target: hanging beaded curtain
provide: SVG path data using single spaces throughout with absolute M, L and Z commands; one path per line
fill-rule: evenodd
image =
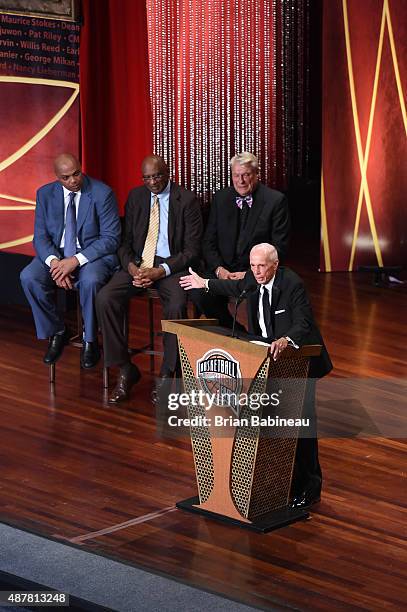
M 147 0 L 150 74 L 150 90 L 152 102 L 154 151 L 167 159 L 175 180 L 195 191 L 205 203 L 216 190 L 230 183 L 228 162 L 231 156 L 244 150 L 255 153 L 260 161 L 262 181 L 270 185 L 285 188 L 290 177 L 305 175 L 308 155 L 307 108 L 305 103 L 308 93 L 307 41 L 309 0 Z

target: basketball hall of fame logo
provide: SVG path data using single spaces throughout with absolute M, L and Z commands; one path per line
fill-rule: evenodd
M 219 406 L 230 407 L 235 415 L 239 417 L 239 398 L 242 388 L 242 380 L 239 362 L 233 358 L 230 354 L 223 350 L 215 348 L 206 352 L 202 358 L 197 360 L 197 376 L 204 391 L 216 400 L 212 402 Z

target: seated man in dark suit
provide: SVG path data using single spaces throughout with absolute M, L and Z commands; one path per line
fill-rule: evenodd
M 128 399 L 131 387 L 141 378 L 138 369 L 129 358 L 127 341 L 123 328 L 124 317 L 130 297 L 139 293 L 150 287 L 156 288 L 162 301 L 165 320 L 186 318 L 186 296 L 179 285 L 179 278 L 199 256 L 202 236 L 202 221 L 200 208 L 194 194 L 169 180 L 169 170 L 163 158 L 152 154 L 143 160 L 142 172 L 145 185 L 130 190 L 125 210 L 125 231 L 119 254 L 122 269 L 117 272 L 99 294 L 97 298 L 97 313 L 103 336 L 105 366 L 120 366 L 119 380 L 109 399 L 112 404 Z M 158 387 L 174 376 L 178 361 L 178 351 L 176 335 L 164 334 L 164 357 L 160 374 L 161 380 Z M 153 393 L 153 402 L 157 400 L 158 388 Z
M 247 295 L 247 304 L 249 333 L 270 343 L 270 354 L 276 361 L 289 344 L 296 348 L 305 344 L 321 344 L 323 348 L 320 356 L 311 360 L 303 417 L 309 418 L 311 424 L 310 437 L 300 437 L 298 441 L 292 490 L 293 504 L 298 507 L 306 507 L 319 500 L 322 482 L 322 475 L 318 458 L 318 450 L 315 409 L 315 379 L 323 377 L 331 371 L 332 364 L 313 316 L 311 307 L 302 280 L 289 268 L 279 268 L 278 251 L 271 245 L 266 243 L 254 246 L 250 253 L 250 271 L 240 280 L 203 279 L 191 270 L 191 274 L 181 278 L 180 284 L 185 289 L 202 289 L 215 295 L 240 297 L 244 290 Z
M 55 159 L 54 168 L 57 180 L 40 188 L 37 193 L 35 217 L 34 244 L 37 255 L 29 265 L 22 271 L 20 276 L 23 289 L 32 308 L 38 339 L 50 338 L 48 348 L 43 361 L 49 365 L 57 361 L 69 339 L 69 334 L 55 304 L 55 287 L 67 290 L 75 286 L 78 290 L 84 324 L 83 345 L 81 352 L 81 366 L 87 368 L 94 367 L 100 356 L 97 340 L 97 325 L 94 305 L 96 293 L 108 280 L 118 264 L 116 252 L 120 242 L 120 221 L 114 194 L 108 186 L 83 174 L 78 160 L 72 154 L 62 154 Z
M 287 201 L 283 194 L 259 182 L 259 168 L 256 156 L 246 151 L 233 157 L 230 162 L 233 185 L 215 193 L 211 206 L 209 218 L 203 242 L 204 268 L 204 277 L 235 280 L 242 279 L 249 268 L 249 251 L 255 244 L 266 242 L 273 244 L 277 250 L 280 260 L 284 259 L 287 250 L 290 227 L 289 211 Z M 202 312 L 208 317 L 218 319 L 221 325 L 231 328 L 232 318 L 228 309 L 228 300 L 224 297 L 192 292 L 191 298 Z

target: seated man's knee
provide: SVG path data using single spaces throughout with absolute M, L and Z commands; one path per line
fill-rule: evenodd
M 88 270 L 87 273 L 80 277 L 79 284 L 78 286 L 81 291 L 87 292 L 96 293 L 106 284 L 107 280 L 95 270 L 95 271 Z
M 29 282 L 30 278 L 29 272 L 27 270 L 28 266 L 26 266 L 20 273 L 20 281 L 23 286 L 27 286 L 28 282 Z
M 103 309 L 109 304 L 110 300 L 110 294 L 109 289 L 106 284 L 99 289 L 99 290 L 96 295 L 96 307 L 99 309 Z
M 187 307 L 187 303 L 186 296 L 176 294 L 178 295 L 171 296 L 170 301 L 164 307 L 164 313 L 166 317 L 171 318 L 184 318 L 186 315 Z
M 25 288 L 29 288 L 34 286 L 38 284 L 38 280 L 34 274 L 33 275 L 33 270 L 31 264 L 27 266 L 21 271 L 20 276 L 20 281 L 23 287 Z

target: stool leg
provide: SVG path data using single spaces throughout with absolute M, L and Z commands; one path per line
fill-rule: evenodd
M 149 313 L 149 336 L 150 350 L 153 354 L 150 354 L 150 372 L 154 372 L 155 368 L 155 357 L 153 353 L 155 349 L 155 345 L 154 322 L 154 310 L 153 299 L 149 297 L 148 301 Z
M 109 367 L 104 366 L 103 371 L 103 387 L 104 389 L 108 389 L 109 385 Z
M 52 386 L 55 382 L 55 363 L 51 363 L 49 367 L 49 382 Z

